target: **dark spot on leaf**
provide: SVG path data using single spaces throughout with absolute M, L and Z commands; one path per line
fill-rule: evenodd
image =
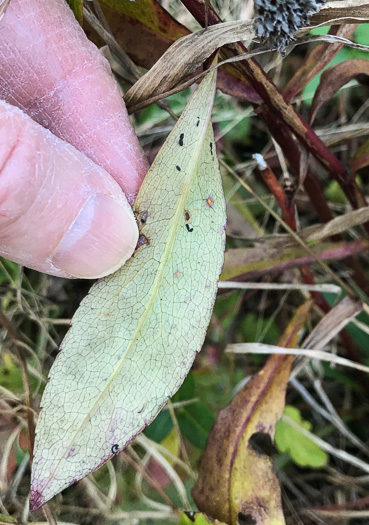
M 269 434 L 264 432 L 256 432 L 249 438 L 249 444 L 250 448 L 259 454 L 263 454 L 269 456 L 267 457 L 272 457 L 273 453 L 275 452 L 275 448 Z
M 210 150 L 212 156 L 213 154 L 213 144 L 214 143 L 210 142 Z
M 187 223 L 186 222 L 186 227 L 188 232 L 192 232 L 193 230 L 193 228 L 190 228 L 189 224 Z
M 116 454 L 119 450 L 119 446 L 118 444 L 114 444 L 111 448 L 111 453 Z
M 147 214 L 148 216 L 147 212 L 143 212 L 140 217 L 140 220 L 142 224 L 145 224 L 147 219 Z
M 148 238 L 144 235 L 140 235 L 137 243 L 136 250 L 140 247 L 146 244 L 149 244 L 149 242 Z
M 238 525 L 256 525 L 257 523 L 253 517 L 249 514 L 247 514 L 247 515 L 241 512 L 239 512 L 237 516 L 237 521 Z
M 209 195 L 205 200 L 206 204 L 211 208 L 213 208 L 214 203 L 214 199 L 213 197 Z
M 185 210 L 184 213 L 184 217 L 186 222 L 190 222 L 191 220 L 191 214 L 189 210 Z
M 200 122 L 199 116 L 198 118 L 197 116 L 198 120 L 196 124 L 196 127 L 198 127 Z
M 180 136 L 179 141 L 179 145 L 182 146 L 183 146 L 184 133 L 181 133 Z
M 180 165 L 179 167 L 177 164 L 176 169 L 179 171 L 181 171 Z

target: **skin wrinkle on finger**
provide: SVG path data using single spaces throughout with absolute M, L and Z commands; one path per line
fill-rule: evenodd
M 75 19 L 65 0 L 13 0 L 0 24 L 0 97 L 24 110 L 35 120 L 74 146 L 107 170 L 117 181 L 128 196 L 135 196 L 148 167 L 131 125 L 117 85 L 111 74 L 109 64 L 94 45 L 88 41 Z
M 33 121 L 20 110 L 0 101 L 0 165 L 5 165 L 0 174 L 0 254 L 21 264 L 53 275 L 95 278 L 91 256 L 99 257 L 107 269 L 114 270 L 131 255 L 137 241 L 138 233 L 132 211 L 124 195 L 115 181 L 104 169 L 98 166 L 70 145 L 57 138 L 50 132 Z M 65 252 L 71 245 L 71 239 L 66 240 L 66 235 L 80 216 L 87 203 L 91 203 L 90 216 L 85 214 L 83 223 L 79 220 L 77 233 L 73 230 L 73 244 L 79 244 L 80 256 L 86 269 L 83 275 L 65 272 L 58 267 L 58 261 L 64 264 L 66 259 L 60 249 Z M 105 202 L 108 211 L 102 215 L 97 213 L 96 200 L 97 196 Z M 101 239 L 109 249 L 101 251 Z M 80 271 L 75 264 L 69 264 L 70 268 Z M 84 233 L 88 234 L 88 242 L 83 239 Z M 122 217 L 117 225 L 117 217 Z M 104 223 L 96 224 L 97 220 Z

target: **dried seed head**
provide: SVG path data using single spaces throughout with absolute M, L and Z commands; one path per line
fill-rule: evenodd
M 325 0 L 255 0 L 255 33 L 264 40 L 270 47 L 275 48 L 284 55 L 286 46 L 294 39 L 293 34 L 299 29 L 308 25 L 310 16 L 320 10 Z

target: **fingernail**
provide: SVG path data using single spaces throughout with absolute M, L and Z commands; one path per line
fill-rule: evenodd
M 124 202 L 119 202 L 106 195 L 99 194 L 90 198 L 84 206 L 60 243 L 52 258 L 52 263 L 61 270 L 76 278 L 99 278 L 114 272 L 131 256 L 136 246 L 138 238 L 138 229 L 131 208 Z

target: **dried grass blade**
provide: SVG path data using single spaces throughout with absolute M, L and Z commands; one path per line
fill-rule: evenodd
M 352 361 L 348 359 L 321 350 L 310 348 L 283 348 L 278 346 L 259 343 L 239 343 L 237 344 L 231 344 L 226 347 L 226 352 L 236 354 L 253 354 L 266 355 L 273 354 L 288 355 L 305 356 L 311 359 L 316 359 L 356 369 L 364 372 L 369 373 L 369 367 Z
M 321 349 L 326 346 L 328 342 L 340 332 L 347 324 L 354 317 L 362 311 L 362 303 L 358 300 L 354 300 L 349 297 L 346 297 L 327 313 L 305 340 L 302 346 L 303 348 L 314 347 L 317 349 Z

